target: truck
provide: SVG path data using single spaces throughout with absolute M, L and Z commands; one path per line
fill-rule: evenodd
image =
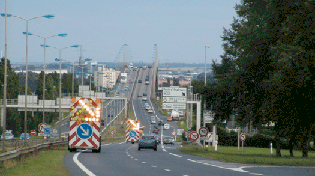
M 179 112 L 176 110 L 172 110 L 171 117 L 173 121 L 178 121 L 179 119 Z
M 144 128 L 144 126 L 140 126 L 140 120 L 136 120 L 136 121 L 131 119 L 127 119 L 125 134 L 125 142 L 131 142 L 133 144 L 139 141 L 141 136 L 142 136 Z
M 100 99 L 94 100 L 90 98 L 79 98 L 77 101 L 77 97 L 71 97 L 71 102 L 74 103 L 71 107 L 70 112 L 70 130 L 68 136 L 68 149 L 70 152 L 74 152 L 78 149 L 91 149 L 93 153 L 101 153 L 101 119 L 100 115 L 101 109 L 99 105 Z

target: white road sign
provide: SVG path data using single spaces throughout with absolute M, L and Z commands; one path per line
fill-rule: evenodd
M 186 99 L 187 101 L 186 97 L 163 97 L 163 103 L 186 103 Z
M 209 132 L 207 136 L 208 140 L 207 138 L 206 142 L 212 142 L 212 134 L 214 133 L 210 132 Z
M 167 89 L 164 89 L 163 92 L 163 97 L 167 97 L 165 96 L 172 97 L 186 97 L 187 95 L 187 88 L 171 88 Z
M 190 133 L 190 138 L 192 141 L 196 141 L 199 137 L 199 134 L 196 132 L 194 131 Z
M 177 135 L 182 135 L 182 134 L 184 131 L 184 129 L 177 129 Z
M 215 113 L 213 113 L 213 112 L 209 110 L 205 110 L 204 113 L 204 117 L 205 123 L 212 123 L 212 122 L 214 118 Z
M 208 131 L 207 127 L 200 127 L 199 131 L 199 135 L 202 137 L 203 136 L 207 136 L 208 132 Z
M 186 103 L 163 103 L 163 105 L 162 109 L 186 109 Z

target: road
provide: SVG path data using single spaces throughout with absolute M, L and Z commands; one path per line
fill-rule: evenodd
M 157 152 L 150 149 L 145 149 L 138 151 L 138 145 L 122 142 L 121 143 L 111 144 L 103 144 L 102 147 L 101 153 L 92 153 L 89 151 L 79 151 L 75 153 L 67 153 L 64 159 L 65 166 L 70 174 L 75 176 L 86 175 L 92 176 L 96 175 L 143 176 L 141 175 L 184 176 L 217 175 L 234 175 L 238 176 L 249 175 L 274 175 L 278 176 L 299 175 L 315 175 L 315 169 L 307 167 L 288 167 L 266 166 L 262 166 L 243 164 L 227 163 L 182 153 L 176 148 L 181 147 L 179 143 L 172 145 L 158 145 Z M 145 125 L 144 134 L 148 134 L 151 133 L 154 125 L 149 122 L 150 116 L 154 115 L 160 118 L 166 122 L 166 117 L 162 116 L 157 110 L 157 107 L 149 100 L 144 102 L 141 97 L 137 97 L 137 93 L 151 93 L 150 85 L 146 85 L 144 83 L 136 83 L 135 92 L 133 99 L 133 104 L 136 116 L 141 122 L 141 126 Z M 144 79 L 146 75 L 152 74 L 152 69 L 145 70 L 140 70 L 139 75 L 139 79 Z M 153 106 L 154 110 L 152 114 L 147 113 L 143 106 L 145 102 L 149 103 Z M 164 135 L 170 136 L 172 131 L 176 128 L 176 124 L 170 121 L 171 129 L 163 131 Z

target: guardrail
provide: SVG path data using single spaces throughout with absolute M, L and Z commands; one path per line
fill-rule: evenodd
M 54 142 L 48 142 L 40 144 L 37 144 L 30 147 L 21 148 L 16 150 L 10 151 L 3 153 L 0 154 L 0 171 L 4 170 L 4 162 L 7 161 L 13 160 L 16 162 L 20 161 L 20 160 L 29 156 L 29 154 L 35 153 L 43 149 L 50 149 L 56 146 L 62 146 L 68 144 L 68 141 L 56 141 Z

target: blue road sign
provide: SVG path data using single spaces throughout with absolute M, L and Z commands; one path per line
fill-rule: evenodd
M 85 123 L 81 124 L 77 129 L 77 134 L 79 137 L 79 138 L 83 139 L 87 139 L 91 137 L 92 135 L 92 128 L 89 124 Z
M 50 128 L 44 128 L 44 134 L 50 134 Z
M 130 137 L 133 138 L 135 137 L 137 133 L 135 131 L 131 130 L 129 134 Z

